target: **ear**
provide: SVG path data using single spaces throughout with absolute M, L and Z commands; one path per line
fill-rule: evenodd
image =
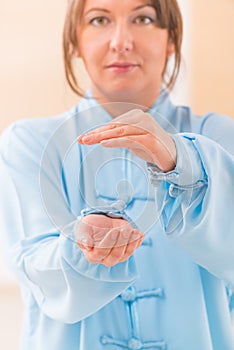
M 167 57 L 169 57 L 175 53 L 175 47 L 174 43 L 170 38 L 167 45 Z

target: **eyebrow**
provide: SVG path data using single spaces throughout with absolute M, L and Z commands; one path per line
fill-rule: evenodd
M 83 14 L 86 15 L 90 13 L 91 12 L 95 11 L 99 11 L 107 13 L 110 13 L 110 11 L 104 8 L 102 8 L 94 7 L 90 9 Z M 136 11 L 145 7 L 152 7 L 154 8 L 152 4 L 148 3 L 150 4 L 146 4 L 138 6 L 132 9 L 132 11 Z
M 109 11 L 103 8 L 94 8 L 96 7 L 92 8 L 85 12 L 84 15 L 86 15 L 90 13 L 91 12 L 95 11 L 99 11 L 109 13 Z
M 135 11 L 141 9 L 145 7 L 153 7 L 154 8 L 153 4 L 149 3 L 145 3 L 147 4 L 141 5 L 133 9 L 133 11 Z

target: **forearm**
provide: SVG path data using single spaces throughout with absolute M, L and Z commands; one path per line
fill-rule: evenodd
M 72 323 L 77 322 L 85 318 L 94 313 L 113 299 L 132 283 L 136 278 L 135 264 L 133 258 L 129 259 L 126 263 L 119 264 L 114 267 L 110 268 L 97 264 L 91 264 L 86 260 L 81 251 L 75 243 L 64 237 L 54 234 L 50 235 L 39 235 L 35 238 L 22 240 L 11 249 L 11 253 L 13 260 L 13 264 L 17 275 L 23 285 L 30 289 L 41 309 L 47 316 L 66 323 Z
M 33 147 L 38 148 L 38 143 L 31 138 L 27 139 L 24 130 L 19 129 L 20 136 L 9 133 L 1 139 L 0 174 L 0 223 L 2 234 L 5 240 L 6 254 L 11 265 L 21 284 L 29 290 L 44 313 L 50 317 L 65 323 L 76 322 L 95 312 L 111 300 L 135 280 L 136 276 L 134 258 L 115 267 L 111 268 L 88 263 L 76 243 L 61 235 L 58 226 L 54 224 L 52 219 L 58 218 L 57 222 L 65 224 L 75 219 L 63 195 L 59 175 L 61 169 L 44 167 L 42 170 L 40 161 L 43 147 L 37 152 L 32 153 Z M 52 214 L 43 201 L 39 177 L 43 171 L 43 186 L 53 208 Z M 60 162 L 55 158 L 55 162 L 59 167 Z M 12 148 L 17 149 L 17 152 L 13 152 Z
M 234 220 L 232 212 L 234 193 L 233 181 L 234 167 L 233 156 L 214 141 L 200 135 L 191 135 L 186 135 L 186 139 L 181 139 L 183 143 L 190 160 L 190 164 L 184 164 L 184 172 L 182 173 L 177 169 L 173 172 L 169 174 L 161 174 L 150 170 L 151 180 L 156 185 L 156 201 L 158 208 L 162 208 L 160 215 L 164 230 L 168 236 L 179 244 L 193 259 L 197 263 L 204 267 L 218 277 L 223 279 L 228 283 L 234 284 L 234 260 L 233 255 L 234 239 L 233 230 Z

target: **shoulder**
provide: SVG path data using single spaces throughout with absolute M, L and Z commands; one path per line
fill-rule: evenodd
M 203 116 L 194 113 L 191 107 L 185 105 L 181 105 L 175 104 L 171 95 L 169 92 L 164 92 L 159 99 L 158 106 L 157 110 L 162 117 L 165 118 L 170 125 L 173 132 L 191 132 L 200 133 L 203 120 Z
M 234 150 L 234 137 L 233 139 L 234 131 L 234 120 L 229 116 L 213 112 L 208 113 L 201 115 L 193 113 L 190 107 L 178 106 L 176 109 L 175 117 L 179 125 L 176 129 L 180 132 L 187 132 L 201 135 L 205 137 L 214 141 L 231 153 L 233 154 Z
M 221 129 L 229 127 L 233 130 L 234 126 L 234 120 L 229 116 L 228 115 L 211 112 L 212 113 L 208 113 L 203 116 L 202 117 L 202 129 L 203 133 L 207 134 L 207 133 L 211 132 L 212 129 L 213 133 L 216 129 L 222 128 Z
M 1 133 L 0 138 L 0 153 L 2 154 L 11 150 L 14 150 L 14 152 L 20 151 L 20 149 L 25 148 L 34 152 L 38 151 L 42 151 L 58 131 L 64 127 L 71 122 L 78 113 L 78 107 L 76 106 L 69 110 L 59 115 L 48 117 L 43 117 L 22 119 L 11 124 Z
M 7 138 L 8 137 L 13 137 L 18 134 L 23 133 L 29 137 L 32 136 L 38 140 L 48 139 L 48 137 L 52 134 L 68 120 L 78 113 L 78 107 L 76 106 L 70 110 L 65 112 L 58 115 L 48 117 L 28 118 L 22 119 L 15 122 L 11 124 L 2 132 L 1 137 Z
M 229 127 L 233 130 L 234 124 L 234 120 L 226 115 L 213 112 L 210 112 L 203 114 L 194 113 L 191 107 L 182 105 L 180 106 L 174 106 L 173 117 L 172 115 L 172 120 L 174 119 L 175 126 L 179 132 L 189 132 L 201 134 L 208 137 L 214 135 L 214 133 L 224 130 Z

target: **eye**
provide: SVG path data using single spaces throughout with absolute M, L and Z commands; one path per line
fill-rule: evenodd
M 92 19 L 91 19 L 89 23 L 96 27 L 101 27 L 107 25 L 109 22 L 108 18 L 107 18 L 103 16 L 98 16 L 100 17 L 96 17 Z
M 148 16 L 143 15 L 139 15 L 141 16 L 135 17 L 137 18 L 133 21 L 137 24 L 144 25 L 148 25 L 154 23 L 155 23 L 155 19 L 152 18 Z

